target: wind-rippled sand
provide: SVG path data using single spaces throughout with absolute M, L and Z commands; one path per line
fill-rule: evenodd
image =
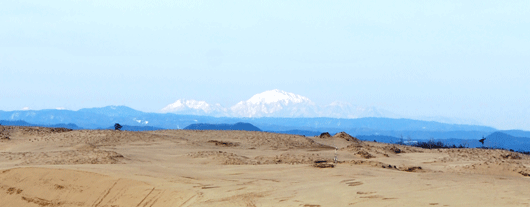
M 345 134 L 329 137 L 308 137 L 260 132 L 232 131 L 199 131 L 169 130 L 145 132 L 133 132 L 102 130 L 86 130 L 72 131 L 57 129 L 33 127 L 10 127 L 0 126 L 0 207 L 25 206 L 104 206 L 111 207 L 140 206 L 144 207 L 157 206 L 335 206 L 530 206 L 530 156 L 502 150 L 458 149 L 428 150 L 406 146 L 360 141 Z M 336 146 L 338 162 L 332 167 Z

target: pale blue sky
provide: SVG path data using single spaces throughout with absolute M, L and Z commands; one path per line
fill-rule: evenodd
M 327 104 L 333 101 L 344 101 L 363 106 L 375 106 L 407 117 L 438 116 L 473 119 L 487 125 L 503 129 L 530 129 L 530 1 L 260 1 L 192 1 L 84 0 L 47 1 L 1 0 L 0 8 L 0 110 L 16 110 L 26 107 L 37 109 L 63 107 L 73 110 L 110 105 L 126 105 L 139 110 L 157 112 L 164 106 L 181 98 L 195 99 L 230 106 L 257 93 L 276 88 L 308 97 L 318 104 Z

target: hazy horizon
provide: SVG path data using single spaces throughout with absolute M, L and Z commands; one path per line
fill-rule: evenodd
M 338 100 L 365 107 L 374 107 L 407 117 L 442 117 L 471 120 L 500 129 L 515 129 L 530 130 L 530 96 L 529 71 L 530 59 L 530 1 L 450 1 L 436 2 L 414 1 L 297 1 L 281 2 L 259 1 L 62 1 L 5 1 L 0 3 L 0 80 L 0 111 L 20 110 L 26 107 L 36 110 L 62 108 L 71 110 L 112 105 L 124 105 L 141 111 L 156 112 L 179 99 L 193 99 L 230 106 L 266 90 L 279 89 L 304 96 L 322 106 Z

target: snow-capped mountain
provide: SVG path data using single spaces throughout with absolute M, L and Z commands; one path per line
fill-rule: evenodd
M 343 118 L 381 117 L 389 117 L 398 118 L 390 112 L 380 110 L 374 107 L 362 107 L 343 102 L 334 102 L 325 106 L 319 106 L 306 97 L 285 91 L 274 89 L 254 95 L 249 99 L 245 101 L 241 101 L 229 108 L 225 108 L 218 104 L 210 104 L 204 101 L 181 99 L 165 107 L 160 111 L 181 114 L 236 117 L 320 117 Z
M 226 109 L 219 104 L 210 104 L 204 101 L 180 99 L 175 102 L 164 107 L 161 111 L 164 112 L 169 112 L 182 114 L 205 115 L 213 115 L 226 114 Z
M 275 90 L 271 90 L 260 93 L 253 96 L 249 99 L 238 103 L 230 108 L 232 115 L 238 117 L 313 117 L 317 115 L 317 106 L 310 100 L 306 97 L 276 89 Z

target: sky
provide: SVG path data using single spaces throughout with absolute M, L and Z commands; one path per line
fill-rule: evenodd
M 328 104 L 334 101 L 342 101 L 361 106 L 381 108 L 406 117 L 425 117 L 438 116 L 474 120 L 482 124 L 500 129 L 530 129 L 530 1 L 332 1 L 257 1 L 93 0 L 35 1 L 21 0 L 1 0 L 0 8 L 0 110 L 65 108 L 71 110 L 112 105 L 125 105 L 141 111 L 158 112 L 165 106 L 181 98 L 201 100 L 229 107 L 256 94 L 267 90 L 278 89 L 305 96 L 318 104 Z

